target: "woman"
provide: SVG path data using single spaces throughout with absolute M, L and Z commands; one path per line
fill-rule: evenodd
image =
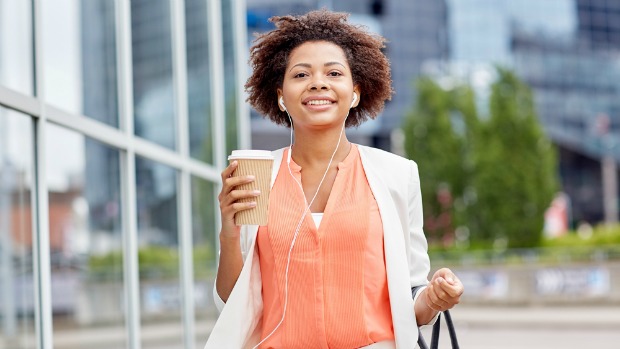
M 376 117 L 392 94 L 389 62 L 382 52 L 385 40 L 346 22 L 346 15 L 322 10 L 299 16 L 273 17 L 276 29 L 260 36 L 251 50 L 252 75 L 246 85 L 251 106 L 274 122 L 290 127 L 295 139 L 289 147 L 276 151 L 269 208 L 268 226 L 235 226 L 234 213 L 254 207 L 255 203 L 238 203 L 240 198 L 257 197 L 260 193 L 235 189 L 238 185 L 253 181 L 252 177 L 231 177 L 237 166 L 235 161 L 222 172 L 223 187 L 219 197 L 222 221 L 220 260 L 214 295 L 221 314 L 205 347 L 214 348 L 415 348 L 417 341 L 417 326 L 433 322 L 439 311 L 449 309 L 459 302 L 463 287 L 458 278 L 447 268 L 436 271 L 429 283 L 427 279 L 430 268 L 426 242 L 422 227 L 422 210 L 417 166 L 414 162 L 380 150 L 350 143 L 344 130 Z

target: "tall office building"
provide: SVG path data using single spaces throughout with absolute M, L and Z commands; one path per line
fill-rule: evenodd
M 599 222 L 605 219 L 605 207 L 603 198 L 618 197 L 617 193 L 605 192 L 613 189 L 605 188 L 613 178 L 603 179 L 602 159 L 606 157 L 620 161 L 620 66 L 620 44 L 618 40 L 620 13 L 620 3 L 612 1 L 578 0 L 571 3 L 575 12 L 575 30 L 560 37 L 521 30 L 513 30 L 511 48 L 516 72 L 532 87 L 538 112 L 542 123 L 559 150 L 562 190 L 568 194 L 573 207 L 572 218 L 574 222 Z
M 620 49 L 620 2 L 612 0 L 576 0 L 576 4 L 579 22 L 578 29 L 578 36 L 582 44 L 592 49 Z

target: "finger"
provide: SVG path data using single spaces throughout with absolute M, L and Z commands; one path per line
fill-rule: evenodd
M 256 207 L 256 202 L 252 201 L 250 202 L 239 202 L 231 204 L 221 208 L 222 222 L 234 221 L 234 217 L 237 212 L 250 209 Z
M 439 277 L 440 277 L 445 279 L 454 277 L 454 273 L 448 268 L 441 268 L 436 271 L 433 276 L 433 280 L 434 280 Z
M 234 201 L 238 201 L 239 199 L 250 198 L 258 197 L 259 196 L 261 192 L 258 190 L 233 190 L 229 193 L 228 197 Z
M 223 181 L 227 178 L 231 177 L 234 172 L 238 166 L 238 162 L 236 161 L 232 161 L 224 170 L 221 174 L 221 177 Z
M 258 197 L 260 195 L 260 191 L 256 190 L 232 190 L 228 195 L 224 196 L 220 203 L 220 207 L 223 211 L 227 207 L 233 204 L 238 202 L 243 199 L 250 199 Z M 247 203 L 247 200 L 243 201 Z
M 240 211 L 251 209 L 255 207 L 256 207 L 257 203 L 253 201 L 252 202 L 236 203 L 232 204 L 231 207 L 234 213 L 236 213 Z
M 450 292 L 454 292 L 455 290 L 451 288 L 447 292 L 445 289 L 447 282 L 445 281 L 440 281 L 443 279 L 439 279 L 438 286 L 433 287 L 433 292 L 439 301 L 434 302 L 444 307 L 444 310 L 452 307 L 460 302 L 460 294 L 454 295 Z
M 440 294 L 437 291 L 438 288 L 433 285 L 429 285 L 427 288 L 427 302 L 432 309 L 434 310 L 441 311 L 445 309 L 445 308 L 450 304 L 443 299 L 442 299 Z
M 463 285 L 457 280 L 450 284 L 448 280 L 439 283 L 438 285 L 441 290 L 447 294 L 447 297 L 459 297 L 462 295 L 463 291 Z
M 223 194 L 226 195 L 231 191 L 237 186 L 253 182 L 255 180 L 255 176 L 251 175 L 247 175 L 249 176 L 243 176 L 226 178 L 223 183 L 224 185 L 222 189 Z

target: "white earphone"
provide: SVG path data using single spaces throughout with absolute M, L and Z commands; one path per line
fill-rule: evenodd
M 282 316 L 280 320 L 273 330 L 255 346 L 251 349 L 256 349 L 264 342 L 273 335 L 283 322 L 285 317 L 288 303 L 288 277 L 292 251 L 304 220 L 312 205 L 316 198 L 334 159 L 336 153 L 339 148 L 346 123 L 346 118 L 342 126 L 341 133 L 335 148 L 332 154 L 326 169 L 319 183 L 314 195 L 305 209 L 297 224 L 290 247 L 288 252 L 287 263 L 285 271 L 285 277 L 284 302 Z M 293 142 L 293 121 L 283 102 L 283 98 L 282 95 L 279 99 L 279 104 L 288 115 L 291 125 L 291 132 L 290 134 L 291 140 L 288 151 L 287 164 L 290 176 L 292 177 L 299 187 L 301 192 L 304 192 L 301 184 L 292 173 L 290 166 Z M 354 91 L 353 98 L 350 108 L 352 108 L 358 97 Z

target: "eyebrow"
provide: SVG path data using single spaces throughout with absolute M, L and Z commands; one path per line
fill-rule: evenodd
M 343 67 L 343 68 L 347 68 L 342 63 L 335 61 L 331 61 L 333 62 L 326 62 L 324 65 L 325 67 L 335 65 L 339 65 Z M 299 63 L 293 66 L 292 66 L 289 72 L 294 68 L 298 66 L 309 68 L 313 67 L 310 64 L 306 63 Z

